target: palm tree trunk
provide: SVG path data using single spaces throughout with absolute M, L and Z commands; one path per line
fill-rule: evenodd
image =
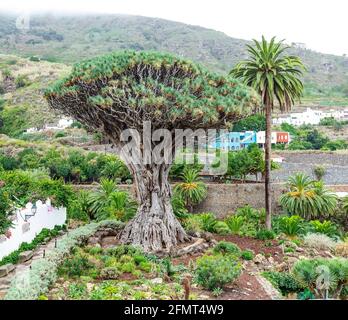
M 271 185 L 271 107 L 270 103 L 266 103 L 266 121 L 265 144 L 265 198 L 266 220 L 266 229 L 271 230 L 272 226 L 271 225 L 272 216 L 271 199 L 271 192 L 272 194 Z

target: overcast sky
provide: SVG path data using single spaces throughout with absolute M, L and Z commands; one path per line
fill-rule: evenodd
M 82 12 L 95 13 L 111 13 L 130 14 L 162 18 L 210 28 L 224 32 L 230 36 L 245 39 L 260 38 L 262 34 L 268 37 L 275 35 L 279 38 L 286 39 L 287 43 L 296 42 L 304 42 L 308 48 L 321 52 L 341 55 L 348 52 L 348 0 L 342 0 L 60 0 L 56 1 L 46 0 L 0 0 L 0 12 L 6 11 L 27 12 L 45 11 L 65 13 L 69 12 L 74 13 Z

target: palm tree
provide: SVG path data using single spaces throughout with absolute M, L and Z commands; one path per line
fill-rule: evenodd
M 325 188 L 322 181 L 318 182 L 310 179 L 310 177 L 302 173 L 299 173 L 294 176 L 290 177 L 288 181 L 289 192 L 283 194 L 280 198 L 280 203 L 287 213 L 294 215 L 298 215 L 306 219 L 319 218 L 333 214 L 337 204 L 337 196 Z
M 288 47 L 282 45 L 283 41 L 276 42 L 274 36 L 269 43 L 262 35 L 262 42 L 254 41 L 255 46 L 247 45 L 249 56 L 247 60 L 239 62 L 231 71 L 230 74 L 256 90 L 261 96 L 263 107 L 262 109 L 266 116 L 265 162 L 266 166 L 265 171 L 265 206 L 267 215 L 266 220 L 266 228 L 271 230 L 271 184 L 270 180 L 271 164 L 271 120 L 272 112 L 276 103 L 282 112 L 290 110 L 296 100 L 302 96 L 303 90 L 303 85 L 300 79 L 305 68 L 303 64 L 299 58 L 294 56 L 287 56 L 283 53 Z

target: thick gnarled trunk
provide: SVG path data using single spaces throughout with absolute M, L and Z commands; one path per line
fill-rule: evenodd
M 189 238 L 174 214 L 171 204 L 171 188 L 168 180 L 169 166 L 165 164 L 160 165 L 142 166 L 132 166 L 131 168 L 133 175 L 139 203 L 139 207 L 136 215 L 128 224 L 125 228 L 121 236 L 121 242 L 128 244 L 141 246 L 145 252 L 158 252 L 163 251 L 170 252 L 179 242 L 183 242 L 190 239 Z

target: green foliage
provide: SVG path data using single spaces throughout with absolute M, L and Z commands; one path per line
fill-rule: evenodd
M 99 118 L 100 122 L 119 123 L 126 127 L 134 123 L 134 117 L 140 118 L 144 115 L 139 110 L 147 110 L 147 119 L 151 117 L 153 126 L 170 127 L 179 127 L 189 118 L 191 128 L 211 126 L 216 126 L 220 124 L 227 125 L 229 121 L 234 121 L 239 116 L 247 116 L 253 112 L 257 104 L 258 97 L 252 90 L 229 77 L 224 77 L 213 74 L 193 63 L 165 53 L 149 52 L 121 51 L 81 62 L 75 65 L 71 74 L 46 90 L 45 96 L 52 107 L 74 114 L 78 120 L 82 121 L 92 129 L 98 130 L 102 127 L 97 123 L 95 116 L 87 116 L 91 113 L 86 113 L 81 117 L 82 108 L 75 108 L 79 103 L 70 98 L 72 94 L 78 99 L 83 96 L 87 98 L 89 107 L 96 110 L 100 108 L 113 109 L 113 113 L 102 113 L 104 118 Z M 124 107 L 127 108 L 131 122 L 123 114 Z M 105 83 L 100 86 L 100 79 L 104 79 Z M 95 86 L 91 96 L 90 86 Z M 118 99 L 111 99 L 115 94 Z M 172 81 L 167 81 L 169 76 Z M 141 69 L 136 67 L 141 65 Z
M 267 279 L 285 296 L 290 293 L 302 292 L 301 291 L 306 288 L 304 288 L 303 284 L 296 279 L 291 273 L 285 272 L 276 272 L 270 271 L 272 272 L 263 272 L 262 275 Z
M 188 211 L 185 205 L 185 202 L 178 193 L 174 192 L 174 193 L 171 200 L 173 211 L 176 217 L 180 219 L 188 218 L 189 216 Z
M 58 274 L 61 275 L 66 275 L 70 277 L 80 277 L 85 274 L 86 271 L 93 268 L 94 265 L 89 261 L 87 257 L 83 256 L 74 256 L 70 258 L 65 260 L 62 265 L 58 268 Z
M 235 123 L 233 126 L 233 132 L 256 131 L 265 131 L 266 129 L 266 121 L 265 116 L 260 114 L 256 114 L 248 117 Z
M 17 170 L 13 171 L 6 171 L 0 172 L 0 180 L 2 180 L 4 184 L 2 188 L 6 192 L 15 200 L 19 199 L 20 203 L 16 205 L 24 206 L 29 201 L 33 203 L 38 200 L 44 201 L 48 198 L 51 198 L 53 206 L 63 206 L 67 207 L 69 203 L 75 196 L 72 187 L 64 184 L 64 182 L 60 180 L 53 180 L 44 175 L 35 175 L 34 172 Z
M 276 99 L 282 111 L 290 109 L 296 100 L 300 99 L 303 93 L 302 75 L 305 68 L 300 58 L 292 55 L 284 55 L 285 50 L 289 48 L 283 45 L 283 41 L 276 42 L 274 37 L 268 42 L 263 36 L 260 42 L 253 40 L 255 46 L 247 45 L 247 49 L 249 54 L 249 59 L 238 63 L 231 71 L 230 74 L 237 78 L 242 80 L 246 84 L 254 88 L 262 97 L 263 103 L 265 107 L 273 107 Z
M 228 155 L 228 166 L 226 176 L 239 178 L 245 180 L 247 175 L 255 175 L 259 173 L 263 173 L 265 170 L 265 163 L 262 150 L 255 144 L 253 144 L 248 146 L 248 148 L 237 151 L 230 151 Z
M 197 260 L 197 267 L 195 271 L 196 277 L 196 282 L 209 290 L 213 290 L 217 288 L 223 288 L 226 284 L 231 282 L 237 279 L 240 274 L 241 270 L 241 266 L 237 259 L 231 255 L 215 255 L 213 256 L 205 255 L 198 259 Z
M 228 225 L 232 233 L 238 229 L 240 230 L 236 233 L 239 235 L 251 237 L 255 237 L 257 232 L 264 224 L 265 220 L 265 213 L 264 209 L 258 210 L 254 209 L 247 205 L 247 206 L 237 209 L 234 215 L 230 216 L 225 219 L 226 224 Z
M 326 173 L 326 168 L 323 166 L 318 165 L 314 167 L 313 172 L 315 175 L 318 181 L 322 180 L 322 179 Z
M 214 228 L 214 232 L 220 235 L 226 235 L 230 233 L 230 230 L 226 223 L 223 221 L 217 221 Z
M 28 77 L 28 76 L 23 75 L 19 75 L 15 80 L 15 84 L 17 89 L 20 88 L 22 88 L 30 85 L 31 83 Z
M 241 255 L 241 251 L 239 247 L 235 244 L 231 242 L 221 241 L 217 243 L 213 249 L 214 252 L 216 253 L 227 254 L 231 254 L 237 257 L 240 257 Z
M 254 256 L 254 255 L 253 251 L 249 250 L 243 250 L 241 253 L 241 258 L 244 260 L 250 261 L 253 260 Z
M 280 218 L 278 222 L 278 230 L 288 236 L 292 237 L 297 236 L 304 233 L 305 232 L 304 223 L 304 219 L 299 216 L 294 215 L 289 217 L 285 216 Z
M 314 217 L 320 217 L 332 214 L 337 205 L 337 197 L 332 193 L 325 189 L 323 183 L 313 181 L 305 174 L 300 173 L 289 178 L 288 185 L 290 191 L 280 196 L 280 203 L 287 212 L 291 214 L 298 215 L 306 219 L 310 219 Z
M 82 190 L 78 192 L 76 199 L 72 200 L 69 204 L 68 211 L 68 216 L 70 219 L 84 221 L 88 221 L 94 217 L 93 211 L 91 210 L 90 205 L 90 194 L 88 191 Z
M 0 128 L 0 133 L 15 137 L 23 133 L 27 127 L 28 107 L 24 105 L 20 105 L 18 106 L 6 106 L 1 113 L 0 116 L 2 119 L 3 124 Z
M 260 240 L 270 240 L 275 239 L 275 235 L 274 231 L 265 229 L 261 229 L 259 230 L 258 230 L 255 237 Z
M 226 218 L 225 221 L 232 234 L 239 234 L 240 231 L 245 221 L 243 216 L 233 215 L 231 216 Z
M 2 188 L 1 185 L 2 181 L 0 179 L 0 235 L 4 234 L 7 230 L 8 228 L 12 226 L 12 223 L 9 218 L 11 214 L 12 214 L 14 210 L 12 201 L 11 201 L 9 193 Z
M 343 287 L 347 284 L 348 278 L 348 259 L 338 258 L 327 259 L 323 258 L 315 258 L 317 259 L 300 260 L 293 265 L 292 274 L 313 293 L 318 297 L 324 298 L 326 289 L 329 290 L 330 297 L 337 298 L 342 297 Z
M 200 220 L 202 229 L 205 231 L 214 233 L 216 229 L 217 220 L 214 214 L 212 213 L 202 213 L 204 214 L 200 214 L 198 217 Z
M 337 237 L 339 234 L 339 232 L 336 224 L 330 221 L 325 220 L 325 221 L 322 222 L 318 220 L 312 220 L 314 221 L 310 221 L 311 232 L 317 233 L 321 233 L 325 234 L 330 237 Z
M 98 220 L 113 219 L 123 221 L 127 221 L 135 215 L 137 208 L 136 202 L 131 199 L 128 193 L 118 190 L 117 186 L 113 180 L 102 178 L 98 190 L 90 194 L 88 202 L 90 210 L 94 218 Z
M 186 206 L 192 211 L 194 205 L 196 205 L 203 201 L 207 195 L 207 188 L 205 184 L 200 180 L 199 176 L 199 172 L 193 169 L 185 169 L 182 175 L 183 182 L 178 183 L 174 188 L 174 192 L 184 201 Z

